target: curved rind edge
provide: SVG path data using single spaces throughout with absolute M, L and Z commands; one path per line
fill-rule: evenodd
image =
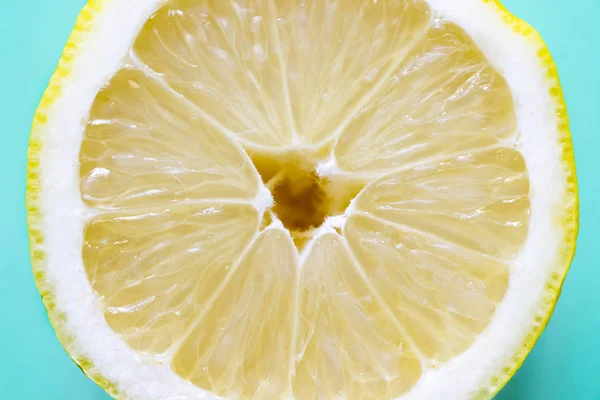
M 545 70 L 549 93 L 554 102 L 555 112 L 559 134 L 558 138 L 567 190 L 562 203 L 565 206 L 560 209 L 556 216 L 558 225 L 562 226 L 564 238 L 562 242 L 562 247 L 558 249 L 559 255 L 559 261 L 553 271 L 549 280 L 546 284 L 546 293 L 543 298 L 532 326 L 525 338 L 521 347 L 511 358 L 511 363 L 502 368 L 490 381 L 490 387 L 482 389 L 471 398 L 475 400 L 485 400 L 493 398 L 508 382 L 522 365 L 549 322 L 555 308 L 568 272 L 575 254 L 576 244 L 579 228 L 579 205 L 578 186 L 573 144 L 566 104 L 556 65 L 548 47 L 539 33 L 531 25 L 515 16 L 498 0 L 482 0 L 495 10 L 507 25 L 511 26 L 514 33 L 521 35 L 527 39 L 535 49 L 543 70 Z
M 117 384 L 102 376 L 96 369 L 92 362 L 81 353 L 81 346 L 77 345 L 76 340 L 66 329 L 66 317 L 56 306 L 53 290 L 45 275 L 45 255 L 43 247 L 44 239 L 39 228 L 42 220 L 42 213 L 39 194 L 41 188 L 39 156 L 43 145 L 43 134 L 48 112 L 61 93 L 61 84 L 70 75 L 72 63 L 84 38 L 93 26 L 96 17 L 108 0 L 89 0 L 77 17 L 75 27 L 68 39 L 57 67 L 51 78 L 34 115 L 29 142 L 27 169 L 26 192 L 27 221 L 30 246 L 30 255 L 35 282 L 47 311 L 51 323 L 61 344 L 72 359 L 85 374 L 112 397 L 121 400 L 133 399 L 128 394 L 119 390 Z M 559 250 L 559 261 L 546 286 L 546 294 L 543 298 L 533 324 L 523 343 L 521 349 L 511 357 L 511 362 L 490 380 L 489 387 L 483 388 L 473 396 L 473 400 L 484 400 L 493 398 L 506 384 L 520 367 L 547 325 L 558 300 L 567 273 L 575 253 L 579 224 L 579 207 L 578 188 L 572 140 L 566 106 L 556 66 L 547 46 L 538 32 L 524 21 L 514 16 L 497 0 L 482 0 L 499 13 L 505 23 L 511 26 L 514 32 L 527 38 L 535 48 L 539 59 L 546 74 L 550 94 L 554 100 L 562 159 L 565 172 L 567 190 L 564 200 L 565 207 L 560 209 L 559 222 L 564 228 L 563 246 Z
M 66 315 L 56 307 L 55 297 L 51 283 L 46 280 L 45 267 L 44 239 L 39 228 L 42 220 L 42 206 L 39 202 L 39 193 L 41 189 L 40 170 L 40 154 L 42 150 L 44 128 L 48 118 L 48 112 L 61 93 L 62 82 L 70 76 L 73 61 L 79 52 L 79 47 L 85 37 L 94 25 L 95 18 L 101 11 L 107 0 L 88 0 L 87 4 L 81 10 L 76 20 L 75 26 L 68 39 L 57 67 L 50 79 L 49 83 L 35 112 L 30 133 L 27 161 L 26 196 L 26 202 L 28 233 L 30 245 L 30 255 L 34 279 L 49 317 L 50 323 L 53 327 L 60 342 L 68 354 L 85 375 L 108 393 L 113 398 L 123 400 L 129 400 L 130 396 L 120 391 L 115 383 L 101 375 L 90 360 L 81 351 L 81 347 L 77 345 L 76 340 L 66 329 Z

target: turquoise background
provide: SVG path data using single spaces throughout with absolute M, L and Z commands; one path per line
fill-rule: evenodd
M 109 400 L 108 396 L 91 381 L 85 377 L 65 353 L 54 335 L 33 280 L 30 268 L 24 206 L 26 155 L 30 124 L 34 111 L 58 59 L 84 0 L 1 0 L 0 17 L 0 327 L 0 400 Z M 497 398 L 501 400 L 596 400 L 600 399 L 600 294 L 598 260 L 600 232 L 600 167 L 600 0 L 504 0 L 507 8 L 536 27 L 543 35 L 557 62 L 571 118 L 581 196 L 581 226 L 577 255 L 567 278 L 563 292 L 551 322 L 521 369 Z

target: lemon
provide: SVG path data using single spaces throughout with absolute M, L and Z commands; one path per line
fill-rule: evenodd
M 555 66 L 538 34 L 495 2 L 478 0 L 143 0 L 128 2 L 91 1 L 84 9 L 35 117 L 30 146 L 27 202 L 33 264 L 36 281 L 61 341 L 82 370 L 117 399 L 464 399 L 493 397 L 520 365 L 549 318 L 574 251 L 578 211 L 576 178 L 568 122 Z

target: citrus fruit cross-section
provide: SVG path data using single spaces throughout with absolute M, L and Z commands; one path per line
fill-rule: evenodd
M 35 117 L 30 144 L 27 202 L 33 265 L 36 281 L 60 341 L 84 372 L 116 399 L 295 399 L 300 400 L 491 399 L 521 364 L 549 319 L 574 252 L 578 213 L 577 184 L 566 111 L 553 60 L 536 32 L 492 0 L 138 0 L 130 2 L 95 0 L 84 8 Z

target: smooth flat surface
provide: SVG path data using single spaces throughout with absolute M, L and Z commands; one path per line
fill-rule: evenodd
M 108 400 L 109 396 L 83 375 L 62 349 L 49 323 L 30 270 L 24 203 L 25 199 L 26 157 L 30 125 L 34 111 L 53 71 L 84 0 L 0 0 L 0 122 L 0 273 L 0 399 L 23 400 Z M 595 252 L 600 234 L 600 203 L 595 196 L 600 194 L 600 55 L 598 44 L 600 37 L 600 0 L 505 0 L 504 5 L 516 15 L 526 20 L 541 32 L 557 62 L 571 118 L 581 196 L 581 227 L 577 254 L 551 322 L 521 369 L 496 399 L 505 400 L 600 400 L 600 291 L 597 284 L 600 279 L 599 258 Z

